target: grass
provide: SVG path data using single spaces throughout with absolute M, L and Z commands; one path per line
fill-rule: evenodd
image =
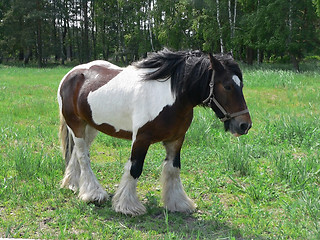
M 70 191 L 58 188 L 65 168 L 61 157 L 58 141 L 58 109 L 56 101 L 56 92 L 60 79 L 70 69 L 64 68 L 36 69 L 0 66 L 0 237 L 17 238 L 68 239 L 124 239 L 128 238 L 139 239 L 320 239 L 320 135 L 319 114 L 320 90 L 319 71 L 311 71 L 298 74 L 290 71 L 271 69 L 244 69 L 245 94 L 253 122 L 253 127 L 247 136 L 236 138 L 224 132 L 223 127 L 211 111 L 200 108 L 195 108 L 195 118 L 188 132 L 182 152 L 182 181 L 189 196 L 194 199 L 198 207 L 196 212 L 192 214 L 169 213 L 165 210 L 160 200 L 160 184 L 161 164 L 164 158 L 164 150 L 160 143 L 153 145 L 148 152 L 144 170 L 138 184 L 138 195 L 147 208 L 147 214 L 139 217 L 130 217 L 116 213 L 112 210 L 110 201 L 101 206 L 83 203 Z M 108 193 L 113 194 L 120 180 L 124 164 L 130 155 L 130 142 L 116 139 L 99 134 L 91 150 L 92 165 L 97 177 Z

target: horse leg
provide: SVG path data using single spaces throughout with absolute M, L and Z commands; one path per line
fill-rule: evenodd
M 165 207 L 170 211 L 175 212 L 175 211 L 180 212 L 192 212 L 195 210 L 196 206 L 190 198 L 188 197 L 183 188 L 180 177 L 180 170 L 181 166 L 180 159 L 180 151 L 185 137 L 183 137 L 173 142 L 164 142 L 165 147 L 167 155 L 163 166 L 161 182 L 162 182 L 162 198 L 164 202 Z
M 64 176 L 64 177 L 61 184 L 61 188 L 66 188 L 70 189 L 75 192 L 77 192 L 79 188 L 79 182 L 80 174 L 81 172 L 79 163 L 75 151 L 72 151 L 71 156 L 65 171 Z
M 80 167 L 79 190 L 79 198 L 87 202 L 92 202 L 101 203 L 108 199 L 108 195 L 99 183 L 92 170 L 91 167 L 89 155 L 89 149 L 90 145 L 97 133 L 95 129 L 89 126 L 85 126 L 85 131 L 84 138 L 74 137 L 74 142 L 75 144 L 74 149 L 75 155 L 78 161 Z
M 75 192 L 79 190 L 80 167 L 76 154 L 74 150 L 74 134 L 72 130 L 67 126 L 65 119 L 61 112 L 60 117 L 60 136 L 62 151 L 63 152 L 66 163 L 66 167 L 64 175 L 64 177 L 61 184 L 61 188 L 66 188 L 70 189 Z
M 85 131 L 85 140 L 88 147 L 89 149 L 93 141 L 97 135 L 98 134 L 98 130 L 97 130 L 89 125 L 87 125 Z
M 135 216 L 136 215 L 140 215 L 145 213 L 146 209 L 139 200 L 136 191 L 137 181 L 142 172 L 143 165 L 146 154 L 150 144 L 149 142 L 139 140 L 135 140 L 132 145 L 131 156 L 129 160 L 126 164 L 124 169 L 124 173 L 121 180 L 118 188 L 112 200 L 112 206 L 116 212 L 120 212 L 127 215 L 127 214 Z

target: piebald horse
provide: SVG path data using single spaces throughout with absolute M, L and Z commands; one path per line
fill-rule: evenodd
M 248 109 L 242 92 L 243 86 L 242 74 L 238 65 L 230 55 L 220 55 L 204 54 L 198 51 L 188 51 L 173 52 L 166 49 L 152 54 L 148 58 L 124 68 L 119 67 L 108 62 L 100 60 L 77 66 L 65 75 L 59 86 L 58 93 L 58 100 L 60 111 L 60 138 L 64 157 L 66 161 L 66 169 L 61 186 L 79 193 L 79 198 L 87 202 L 94 202 L 101 203 L 108 199 L 108 195 L 96 178 L 91 168 L 89 154 L 90 145 L 99 131 L 114 137 L 132 140 L 131 155 L 124 168 L 124 173 L 112 201 L 113 209 L 117 212 L 132 215 L 144 214 L 147 210 L 139 200 L 136 191 L 137 181 L 142 172 L 145 157 L 150 145 L 157 142 L 162 142 L 166 151 L 166 157 L 163 165 L 162 176 L 162 198 L 164 205 L 169 211 L 188 212 L 194 211 L 196 206 L 184 191 L 180 178 L 180 152 L 186 133 L 193 119 L 193 108 L 198 105 L 211 108 L 224 124 L 225 130 L 230 132 L 236 136 L 247 134 L 252 124 Z

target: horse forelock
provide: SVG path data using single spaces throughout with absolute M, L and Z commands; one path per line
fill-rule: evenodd
M 214 56 L 222 63 L 226 70 L 230 72 L 231 75 L 235 75 L 238 76 L 241 82 L 243 81 L 242 74 L 242 73 L 238 64 L 233 58 L 231 55 L 227 54 L 225 55 L 219 54 Z

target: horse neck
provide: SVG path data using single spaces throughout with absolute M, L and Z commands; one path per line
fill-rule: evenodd
M 204 74 L 202 78 L 200 78 L 196 81 L 191 84 L 188 84 L 187 82 L 188 88 L 186 92 L 186 96 L 188 99 L 187 101 L 194 106 L 194 107 L 202 104 L 205 99 L 209 96 L 210 90 L 209 84 L 211 79 L 209 76 L 210 75 L 208 71 L 207 73 Z

